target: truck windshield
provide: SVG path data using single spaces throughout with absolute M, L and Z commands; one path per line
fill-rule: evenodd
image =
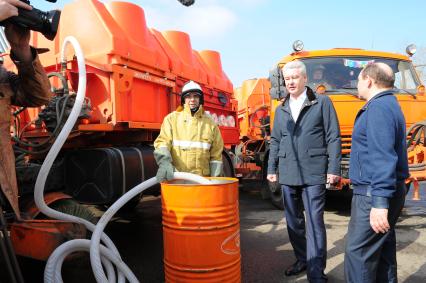
M 308 85 L 315 91 L 319 85 L 323 85 L 326 87 L 326 91 L 342 91 L 347 92 L 352 89 L 356 91 L 358 79 L 358 76 L 363 67 L 368 64 L 374 62 L 381 62 L 385 63 L 391 67 L 395 74 L 395 88 L 404 90 L 408 93 L 415 93 L 417 87 L 420 83 L 417 78 L 411 62 L 394 59 L 374 57 L 323 57 L 319 58 L 309 58 L 301 59 L 306 65 L 308 80 Z

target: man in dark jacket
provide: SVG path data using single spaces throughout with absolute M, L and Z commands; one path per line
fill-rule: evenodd
M 279 182 L 282 186 L 286 219 L 289 236 L 297 261 L 284 272 L 286 276 L 296 275 L 307 269 L 307 275 L 310 282 L 326 282 L 327 278 L 324 273 L 326 262 L 326 234 L 323 216 L 325 201 L 325 183 L 335 184 L 339 181 L 341 153 L 340 131 L 336 113 L 332 103 L 328 96 L 317 96 L 307 85 L 306 66 L 300 61 L 293 61 L 286 64 L 283 68 L 284 81 L 289 94 L 281 105 L 276 110 L 271 138 L 267 180 L 273 182 L 277 181 L 277 164 L 279 164 Z M 303 206 L 307 217 L 305 232 L 305 219 L 303 213 Z
M 18 75 L 8 71 L 2 66 L 0 66 L 0 186 L 3 194 L 10 204 L 18 217 L 20 217 L 18 203 L 18 191 L 16 179 L 14 154 L 12 149 L 10 133 L 11 111 L 11 105 L 20 106 L 30 106 L 28 107 L 40 106 L 47 103 L 51 95 L 49 81 L 38 59 L 35 49 L 31 48 L 29 44 L 30 36 L 29 30 L 21 28 L 12 24 L 6 24 L 5 29 L 5 34 L 11 46 L 11 57 L 18 70 Z M 0 0 L 0 22 L 12 16 L 18 16 L 18 7 L 24 9 L 31 9 L 31 7 L 23 2 L 12 0 Z
M 392 91 L 395 78 L 393 71 L 389 66 L 383 63 L 373 63 L 365 67 L 359 75 L 358 80 L 358 96 L 368 101 L 358 113 L 353 131 L 349 174 L 353 188 L 353 193 L 351 218 L 348 229 L 345 256 L 345 273 L 346 281 L 351 283 L 372 282 L 397 282 L 396 243 L 394 227 L 405 200 L 405 179 L 409 177 L 406 146 L 405 121 L 402 111 Z

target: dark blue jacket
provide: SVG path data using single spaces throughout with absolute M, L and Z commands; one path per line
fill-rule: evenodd
M 309 88 L 307 88 L 307 98 L 303 105 L 297 121 L 294 122 L 289 105 L 289 99 L 286 99 L 283 104 L 276 108 L 273 129 L 271 137 L 268 170 L 268 174 L 276 174 L 277 170 L 277 164 L 279 167 L 279 183 L 287 185 L 314 185 L 325 184 L 327 173 L 336 175 L 340 175 L 341 146 L 340 131 L 339 125 L 336 113 L 330 98 L 322 95 L 318 96 Z
M 389 198 L 400 196 L 403 192 L 404 186 L 397 186 L 397 183 L 403 183 L 409 176 L 406 143 L 406 126 L 403 114 L 395 96 L 392 91 L 388 90 L 378 94 L 368 101 L 365 105 L 358 113 L 356 118 L 352 137 L 349 176 L 354 187 L 354 193 L 363 195 L 372 196 L 372 206 L 378 208 L 388 208 Z

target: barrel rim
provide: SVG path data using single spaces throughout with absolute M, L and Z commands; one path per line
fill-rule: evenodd
M 189 184 L 175 183 L 175 182 L 180 180 L 177 180 L 177 179 L 170 181 L 161 182 L 161 186 L 172 187 L 178 186 L 180 187 L 185 186 L 183 187 L 204 186 L 210 187 L 213 186 L 216 186 L 214 187 L 226 185 L 224 186 L 232 185 L 239 182 L 240 181 L 236 178 L 230 177 L 205 177 L 206 179 L 211 180 L 219 180 L 228 181 L 230 182 L 222 183 L 203 184 L 195 183 L 192 184 L 188 183 Z M 185 181 L 186 180 L 182 180 L 180 181 Z

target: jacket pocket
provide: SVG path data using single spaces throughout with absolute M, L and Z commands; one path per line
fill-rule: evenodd
M 310 157 L 320 156 L 324 156 L 328 155 L 327 153 L 327 149 L 325 148 L 310 148 L 309 150 L 308 148 L 308 153 Z
M 302 164 L 302 168 L 303 167 L 307 168 L 307 172 L 310 174 L 315 175 L 321 175 L 326 174 L 327 170 L 328 157 L 327 156 L 327 149 L 325 148 L 309 148 L 308 151 L 309 158 L 305 160 L 301 160 Z

